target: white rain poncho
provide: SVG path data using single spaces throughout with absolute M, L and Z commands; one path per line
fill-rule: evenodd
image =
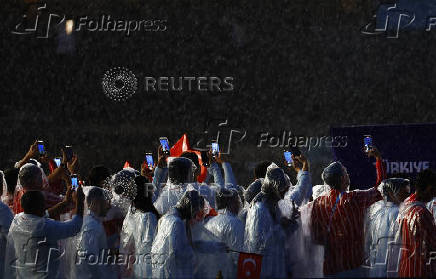
M 393 178 L 382 181 L 378 188 L 382 195 L 383 200 L 376 202 L 368 208 L 365 218 L 365 246 L 366 260 L 365 265 L 369 267 L 369 277 L 387 277 L 388 273 L 388 251 L 393 248 L 391 247 L 395 242 L 395 238 L 399 229 L 399 224 L 397 219 L 399 214 L 399 205 L 395 203 L 391 200 L 392 198 L 397 199 L 398 195 L 404 186 L 408 192 L 410 191 L 409 180 L 398 178 Z
M 10 226 L 14 216 L 13 215 L 10 209 L 7 205 L 2 202 L 0 202 L 0 276 L 3 275 L 4 271 L 3 269 L 4 267 L 6 248 L 7 242 L 7 238 Z
M 83 225 L 81 231 L 74 242 L 76 247 L 71 278 L 105 278 L 103 279 L 116 278 L 112 271 L 114 259 L 114 257 L 109 257 L 107 252 L 109 252 L 106 235 L 103 227 L 101 219 L 91 212 L 84 217 Z
M 318 197 L 327 195 L 329 194 L 331 189 L 329 185 L 325 185 L 326 184 L 322 185 L 317 185 L 313 186 L 312 191 L 312 200 L 316 200 Z
M 365 231 L 365 246 L 367 255 L 366 264 L 369 268 L 369 277 L 387 277 L 387 259 L 388 245 L 394 241 L 398 228 L 397 218 L 399 211 L 399 207 L 392 202 L 378 201 L 369 208 L 366 218 Z
M 164 216 L 160 218 L 158 225 L 158 232 L 152 246 L 152 262 L 153 278 L 192 278 L 193 274 L 193 262 L 194 252 L 187 235 L 185 223 L 181 218 L 180 214 L 177 209 L 173 208 Z
M 121 235 L 121 242 L 120 253 L 126 255 L 135 255 L 135 262 L 132 264 L 133 268 L 133 278 L 152 278 L 151 252 L 153 241 L 157 233 L 157 227 L 158 223 L 157 216 L 151 212 L 147 212 L 145 213 L 132 207 L 127 214 L 126 218 L 124 220 Z
M 313 202 L 306 204 L 299 208 L 299 210 L 301 217 L 298 221 L 299 226 L 295 233 L 288 237 L 288 251 L 290 251 L 290 263 L 292 266 L 292 274 L 294 278 L 319 278 L 323 277 L 324 250 L 324 246 L 316 243 L 313 240 L 311 232 L 311 217 Z
M 171 208 L 177 204 L 187 190 L 195 189 L 194 186 L 195 185 L 193 176 L 195 172 L 196 168 L 195 164 L 191 160 L 187 158 L 180 157 L 176 158 L 170 157 L 168 162 L 169 170 L 169 174 L 168 181 L 157 199 L 154 203 L 154 205 L 158 212 L 162 215 L 166 214 Z M 188 183 L 178 183 L 174 181 L 172 177 L 173 173 L 178 173 L 179 168 L 188 169 L 186 181 Z
M 217 253 L 208 255 L 209 260 L 206 264 L 207 278 L 216 278 L 218 271 L 221 271 L 223 278 L 237 278 L 237 263 L 239 254 L 234 251 L 243 251 L 244 241 L 244 225 L 240 219 L 226 209 L 222 209 L 218 211 L 218 215 L 211 218 L 206 222 L 204 226 L 213 236 L 213 240 L 225 243 L 228 248 L 233 251 L 228 253 Z
M 436 197 L 434 198 L 433 199 L 433 200 L 428 203 L 427 202 L 427 207 L 431 213 L 432 213 L 436 223 Z
M 247 252 L 259 254 L 263 255 L 261 273 L 261 278 L 286 278 L 288 274 L 288 266 L 286 263 L 286 252 L 285 248 L 286 234 L 280 223 L 282 217 L 277 203 L 281 198 L 280 193 L 287 190 L 289 186 L 289 180 L 287 180 L 283 170 L 279 168 L 273 163 L 268 167 L 265 179 L 262 185 L 262 191 L 254 198 L 248 211 L 245 229 L 245 248 Z
M 58 278 L 62 276 L 59 273 L 59 265 L 65 252 L 58 244 L 58 240 L 73 236 L 79 232 L 82 224 L 82 217 L 74 216 L 71 221 L 63 222 L 58 222 L 44 217 L 40 217 L 29 214 L 21 213 L 16 215 L 11 225 L 8 236 L 7 257 L 5 267 L 5 278 Z

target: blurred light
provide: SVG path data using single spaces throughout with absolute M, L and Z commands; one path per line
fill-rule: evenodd
M 71 34 L 73 30 L 74 22 L 73 20 L 66 20 L 66 34 L 69 35 Z

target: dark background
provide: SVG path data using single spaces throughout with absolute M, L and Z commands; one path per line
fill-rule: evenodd
M 282 148 L 256 148 L 260 132 L 278 134 L 285 130 L 299 135 L 314 136 L 328 135 L 330 126 L 362 124 L 389 124 L 435 122 L 435 32 L 414 31 L 400 34 L 399 39 L 387 39 L 385 35 L 371 36 L 361 34 L 360 28 L 370 21 L 378 2 L 364 1 L 309 1 L 305 0 L 279 1 L 157 1 L 120 0 L 102 1 L 45 1 L 49 11 L 73 18 L 86 15 L 94 18 L 106 13 L 117 19 L 167 19 L 167 32 L 135 32 L 127 38 L 122 32 L 74 32 L 75 50 L 70 53 L 58 53 L 59 38 L 54 35 L 47 39 L 16 35 L 10 33 L 30 6 L 23 1 L 7 1 L 1 3 L 1 56 L 1 115 L 0 168 L 8 168 L 22 157 L 35 139 L 44 139 L 51 155 L 57 155 L 62 144 L 71 144 L 79 155 L 82 175 L 94 164 L 105 164 L 116 172 L 127 159 L 137 167 L 146 150 L 157 150 L 159 136 L 167 136 L 172 144 L 186 132 L 192 142 L 205 137 L 204 131 L 213 136 L 218 122 L 228 119 L 227 129 L 238 129 L 248 132 L 244 141 L 232 145 L 230 157 L 239 182 L 245 185 L 252 177 L 250 170 L 255 162 L 267 159 L 282 162 Z M 171 93 L 165 92 L 147 93 L 140 87 L 135 95 L 125 103 L 113 102 L 102 93 L 101 80 L 105 71 L 116 66 L 125 66 L 135 73 L 141 86 L 141 76 L 197 76 L 210 75 L 234 77 L 234 93 L 193 92 Z M 332 159 L 329 148 L 320 148 L 308 154 L 314 168 L 314 183 L 319 183 L 319 169 Z

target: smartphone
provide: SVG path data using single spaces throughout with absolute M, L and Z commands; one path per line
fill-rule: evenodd
M 154 165 L 154 163 L 152 153 L 147 152 L 146 155 L 146 161 L 149 169 L 152 170 Z
M 55 157 L 54 159 L 54 163 L 55 162 L 57 167 L 59 168 L 61 164 L 61 158 L 59 157 Z
M 372 148 L 372 136 L 370 135 L 364 135 L 364 150 L 367 154 Z
M 72 188 L 73 190 L 77 190 L 78 186 L 78 178 L 77 174 L 72 174 L 71 177 Z
M 38 140 L 37 143 L 38 151 L 40 155 L 44 155 L 46 153 L 44 145 L 44 142 L 42 140 Z
M 160 137 L 160 139 L 159 140 L 162 147 L 164 153 L 169 155 L 170 153 L 170 149 L 168 139 L 165 137 Z
M 220 151 L 219 150 L 219 146 L 217 142 L 212 142 L 212 154 L 213 156 L 217 156 L 218 155 Z
M 201 151 L 201 157 L 202 163 L 204 167 L 209 167 L 209 160 L 208 156 L 207 151 Z
M 67 162 L 71 162 L 73 155 L 73 153 L 72 146 L 67 145 L 64 150 L 66 155 Z
M 293 161 L 292 158 L 292 152 L 288 151 L 284 151 L 284 156 L 286 163 L 287 161 L 288 166 L 291 166 Z

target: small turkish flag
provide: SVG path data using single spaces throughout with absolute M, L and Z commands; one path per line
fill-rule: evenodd
M 261 274 L 262 256 L 262 255 L 250 253 L 245 253 L 241 252 L 239 256 L 238 265 L 238 269 L 237 278 L 240 279 L 259 279 Z

